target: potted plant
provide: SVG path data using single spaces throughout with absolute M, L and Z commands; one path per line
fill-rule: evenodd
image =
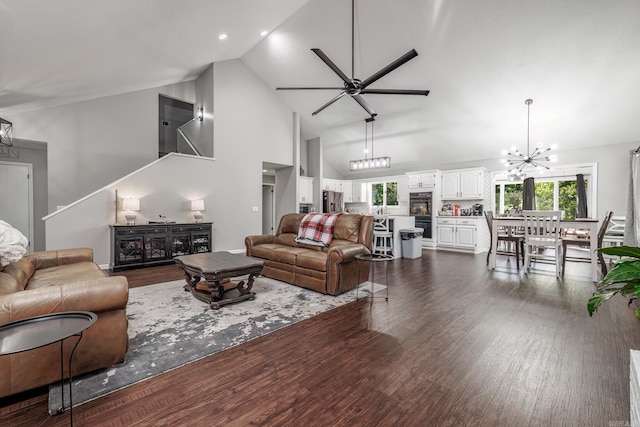
M 618 293 L 628 298 L 628 304 L 631 305 L 636 299 L 640 298 L 640 248 L 628 246 L 616 246 L 598 249 L 601 253 L 621 257 L 620 262 L 613 268 L 608 273 L 597 285 L 597 290 L 588 301 L 587 307 L 590 317 L 606 301 Z M 635 313 L 636 317 L 640 320 L 640 308 L 636 308 Z

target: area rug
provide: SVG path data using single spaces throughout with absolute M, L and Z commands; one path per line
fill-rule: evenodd
M 211 310 L 207 304 L 195 299 L 190 293 L 183 290 L 184 280 L 168 282 L 131 289 L 127 309 L 129 341 L 129 349 L 124 363 L 73 379 L 73 402 L 76 406 L 189 363 L 353 301 L 356 299 L 356 288 L 338 296 L 325 295 L 272 279 L 260 277 L 253 284 L 257 299 L 224 306 L 218 310 Z M 61 388 L 59 383 L 49 387 L 49 413 L 54 414 L 61 403 Z M 360 285 L 358 292 L 360 297 L 369 296 L 372 285 L 368 282 Z M 373 293 L 385 289 L 384 285 L 374 284 Z M 69 396 L 67 387 L 64 394 L 66 408 Z

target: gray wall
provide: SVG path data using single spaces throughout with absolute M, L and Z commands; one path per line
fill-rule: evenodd
M 60 205 L 67 205 L 158 158 L 158 93 L 190 102 L 195 102 L 195 85 L 192 81 L 106 97 L 88 101 L 19 113 L 6 112 L 1 115 L 12 123 L 21 138 L 48 142 L 49 191 L 48 212 L 52 212 Z
M 18 158 L 0 157 L 0 161 L 26 163 L 32 165 L 33 177 L 33 182 L 34 235 L 33 250 L 38 251 L 45 250 L 45 223 L 42 219 L 48 212 L 48 173 L 47 150 L 47 143 L 43 142 L 18 139 L 14 139 L 14 148 L 18 149 Z
M 217 230 L 213 245 L 218 248 L 244 248 L 244 236 L 262 234 L 262 162 L 294 166 L 292 112 L 279 100 L 274 91 L 263 83 L 239 59 L 214 63 L 214 102 L 215 120 L 214 133 L 217 182 L 215 193 L 219 204 L 225 207 L 216 219 L 218 223 L 227 225 Z M 280 199 L 290 197 L 293 202 L 281 206 L 291 212 L 295 209 L 295 178 L 293 188 L 281 181 L 276 174 L 276 196 Z
M 262 162 L 293 166 L 292 133 L 292 112 L 278 99 L 273 90 L 267 87 L 238 59 L 215 64 L 203 74 L 203 94 L 198 95 L 205 104 L 205 118 L 212 127 L 216 161 L 203 174 L 196 168 L 175 168 L 168 176 L 183 176 L 208 188 L 205 217 L 214 222 L 213 250 L 243 249 L 245 235 L 262 233 Z M 157 159 L 158 141 L 158 93 L 196 103 L 195 82 L 191 81 L 68 105 L 21 113 L 3 114 L 25 138 L 44 140 L 49 143 L 49 213 L 58 205 L 67 205 L 104 187 Z M 165 194 L 161 184 L 144 186 L 142 219 L 182 208 L 188 194 Z M 92 232 L 65 242 L 56 237 L 48 248 L 70 245 L 82 245 L 105 248 L 105 234 Z M 94 215 L 102 219 L 101 230 L 106 230 L 113 221 L 113 199 L 101 196 L 106 201 Z M 70 214 L 52 216 L 57 225 L 67 229 L 73 225 Z M 276 194 L 291 190 L 290 198 L 295 202 L 295 186 L 284 185 Z M 207 109 L 207 99 L 211 100 L 214 92 L 213 108 Z M 211 90 L 207 89 L 209 75 L 213 75 Z M 214 127 L 211 111 L 216 111 Z M 90 216 L 94 213 L 84 210 L 83 215 Z M 139 193 L 137 188 L 130 188 L 131 192 Z M 295 209 L 295 203 L 288 208 Z
M 139 198 L 141 210 L 136 213 L 136 224 L 146 224 L 149 220 L 158 221 L 160 213 L 170 221 L 181 223 L 194 223 L 193 213 L 190 209 L 190 200 L 202 199 L 206 202 L 202 220 L 208 222 L 213 221 L 212 230 L 212 237 L 214 241 L 220 227 L 224 228 L 226 224 L 220 224 L 215 220 L 225 207 L 217 202 L 215 194 L 215 161 L 211 158 L 191 156 L 177 153 L 170 153 L 130 175 L 99 190 L 50 215 L 47 219 L 47 228 L 46 235 L 47 249 L 57 249 L 86 246 L 93 248 L 95 262 L 106 268 L 110 259 L 110 231 L 108 224 L 115 224 L 115 191 L 118 190 L 118 224 L 126 224 L 122 207 L 122 200 L 130 197 Z M 198 170 L 199 179 L 195 181 L 189 173 L 176 173 L 176 171 Z
M 195 83 L 196 99 L 194 106 L 194 118 L 199 106 L 203 108 L 204 116 L 202 122 L 196 121 L 190 126 L 189 133 L 193 136 L 192 140 L 202 155 L 206 157 L 214 157 L 214 88 L 213 63 L 197 78 Z

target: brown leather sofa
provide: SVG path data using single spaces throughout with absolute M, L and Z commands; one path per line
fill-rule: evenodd
M 125 311 L 128 299 L 128 283 L 125 277 L 109 277 L 93 261 L 93 250 L 88 248 L 46 251 L 27 254 L 20 260 L 9 264 L 0 270 L 0 325 L 30 317 L 65 311 L 89 311 L 97 314 L 98 320 L 86 330 L 75 352 L 72 367 L 74 376 L 107 367 L 123 361 L 128 347 L 127 320 Z M 60 381 L 60 344 L 55 344 L 33 350 L 0 357 L 0 397 L 6 396 Z M 65 377 L 68 376 L 68 359 L 76 339 L 72 337 L 64 342 Z
M 324 248 L 302 244 L 295 242 L 300 223 L 305 214 L 287 214 L 282 217 L 276 235 L 267 235 L 249 236 L 245 238 L 246 255 L 266 261 L 262 271 L 262 275 L 326 294 L 337 295 L 349 290 L 368 280 L 369 270 L 369 262 L 361 261 L 354 258 L 358 254 L 371 253 L 373 217 L 353 214 L 342 214 L 335 223 L 334 235 L 329 247 Z

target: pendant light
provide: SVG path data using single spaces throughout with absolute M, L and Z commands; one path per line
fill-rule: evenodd
M 527 145 L 525 153 L 520 152 L 514 145 L 509 152 L 506 150 L 501 154 L 511 156 L 511 159 L 501 159 L 501 161 L 508 169 L 508 176 L 510 180 L 518 180 L 526 178 L 527 168 L 537 170 L 540 174 L 551 168 L 542 162 L 556 162 L 556 155 L 548 155 L 546 154 L 557 146 L 553 146 L 546 148 L 541 145 L 543 144 L 538 144 L 533 152 L 530 151 L 530 137 L 529 133 L 530 127 L 530 106 L 534 101 L 528 98 L 525 102 L 527 106 Z

